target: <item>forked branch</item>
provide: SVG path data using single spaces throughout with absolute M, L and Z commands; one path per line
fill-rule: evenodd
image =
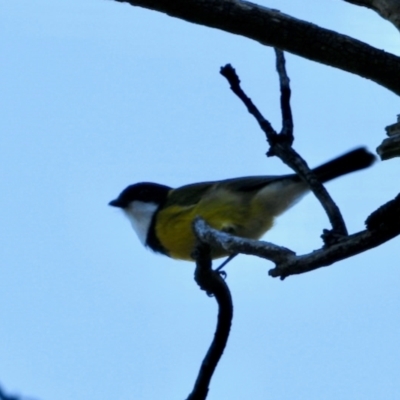
M 305 161 L 292 147 L 293 139 L 293 123 L 290 102 L 290 92 L 289 79 L 286 72 L 284 55 L 282 51 L 275 49 L 277 60 L 277 69 L 279 76 L 281 96 L 282 130 L 279 134 L 274 130 L 271 124 L 262 114 L 254 104 L 250 98 L 245 94 L 240 85 L 240 80 L 232 66 L 228 64 L 221 69 L 221 73 L 228 81 L 232 90 L 246 106 L 248 110 L 255 118 L 266 135 L 267 140 L 270 145 L 269 156 L 276 155 L 286 164 L 294 170 L 301 178 L 307 182 L 310 188 L 322 205 L 331 223 L 333 233 L 332 237 L 347 235 L 347 230 L 342 216 L 339 209 L 330 196 L 326 189 L 318 180 L 310 169 Z
M 289 104 L 290 95 L 289 80 L 285 70 L 283 54 L 278 49 L 277 54 L 277 67 L 280 78 L 281 88 L 281 103 L 283 127 L 279 135 L 274 129 L 270 123 L 261 113 L 251 100 L 244 92 L 240 85 L 240 80 L 233 68 L 229 65 L 222 68 L 220 73 L 229 81 L 232 90 L 242 101 L 250 112 L 255 118 L 264 132 L 270 145 L 269 155 L 278 155 L 284 162 L 295 170 L 308 184 L 321 203 L 328 215 L 334 230 L 325 236 L 325 246 L 308 254 L 300 255 L 289 249 L 265 242 L 236 237 L 214 229 L 207 225 L 205 221 L 198 219 L 194 222 L 195 232 L 199 240 L 210 245 L 222 247 L 227 253 L 234 254 L 239 253 L 258 256 L 269 260 L 275 263 L 275 267 L 269 271 L 269 276 L 284 278 L 291 275 L 305 273 L 350 257 L 378 246 L 400 234 L 400 194 L 395 198 L 372 213 L 366 220 L 367 229 L 348 236 L 344 222 L 339 210 L 323 186 L 316 178 L 305 162 L 291 147 L 293 139 L 293 123 Z

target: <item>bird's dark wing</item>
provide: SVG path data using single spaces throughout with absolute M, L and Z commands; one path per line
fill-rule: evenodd
M 278 180 L 283 180 L 287 178 L 292 179 L 296 179 L 296 175 L 286 175 L 282 176 L 257 176 L 234 178 L 225 180 L 210 182 L 206 182 L 187 185 L 178 188 L 171 191 L 167 200 L 166 205 L 174 204 L 178 204 L 182 206 L 190 206 L 196 204 L 209 193 L 223 189 L 234 192 L 251 192 L 259 190 L 269 184 Z
M 216 183 L 217 189 L 219 185 L 223 186 L 229 190 L 240 192 L 250 192 L 257 191 L 270 184 L 274 182 L 283 180 L 288 179 L 297 179 L 297 175 L 281 175 L 279 176 L 254 176 L 237 178 L 229 179 L 222 181 Z

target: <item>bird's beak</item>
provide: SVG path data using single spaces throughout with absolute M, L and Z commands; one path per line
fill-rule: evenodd
M 108 204 L 108 205 L 119 208 L 123 208 L 122 204 L 121 203 L 118 199 L 117 199 L 110 201 Z

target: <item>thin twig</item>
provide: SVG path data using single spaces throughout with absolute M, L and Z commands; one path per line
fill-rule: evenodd
M 400 193 L 396 198 L 390 201 L 373 212 L 366 220 L 367 229 L 341 239 L 339 242 L 329 247 L 313 251 L 312 253 L 291 258 L 284 262 L 269 271 L 269 276 L 284 278 L 290 275 L 299 274 L 311 271 L 321 267 L 328 266 L 336 262 L 350 257 L 378 246 L 392 239 L 400 234 Z
M 338 237 L 347 235 L 347 229 L 339 208 L 335 203 L 323 185 L 316 177 L 310 169 L 304 159 L 293 149 L 292 144 L 294 140 L 293 131 L 294 126 L 290 102 L 291 91 L 289 78 L 287 74 L 285 57 L 283 51 L 275 48 L 276 58 L 276 68 L 279 76 L 281 97 L 280 99 L 282 119 L 282 128 L 279 136 L 285 139 L 274 142 L 270 152 L 279 156 L 283 162 L 284 162 L 300 175 L 308 184 L 311 190 L 319 201 L 324 209 L 329 219 L 334 232 L 325 231 L 323 238 L 326 244 L 336 241 Z
M 347 235 L 347 229 L 342 215 L 338 207 L 329 194 L 324 185 L 320 182 L 312 171 L 308 166 L 305 160 L 292 148 L 280 143 L 273 147 L 274 152 L 284 163 L 290 167 L 309 185 L 310 189 L 319 201 L 325 211 L 332 226 L 332 232 L 326 231 L 324 237 L 325 244 L 329 245 L 332 241 L 336 241 L 336 238 Z
M 276 58 L 276 68 L 278 72 L 280 83 L 280 89 L 281 95 L 280 102 L 281 106 L 282 122 L 282 129 L 280 134 L 287 137 L 287 141 L 291 146 L 294 140 L 293 131 L 294 127 L 292 113 L 290 103 L 291 91 L 290 84 L 290 80 L 287 74 L 285 65 L 286 63 L 283 51 L 279 49 L 275 48 Z
M 228 81 L 230 85 L 231 90 L 240 98 L 247 108 L 249 113 L 254 116 L 257 121 L 269 140 L 274 140 L 277 134 L 277 133 L 273 128 L 270 122 L 266 119 L 265 119 L 261 113 L 249 97 L 245 94 L 240 85 L 240 80 L 234 69 L 229 63 L 220 69 L 220 74 L 225 77 Z
M 290 102 L 290 94 L 291 94 L 288 76 L 286 72 L 284 55 L 282 51 L 276 49 L 277 61 L 277 69 L 280 81 L 281 97 L 282 127 L 281 133 L 277 134 L 271 124 L 262 114 L 243 90 L 240 85 L 240 80 L 236 73 L 235 69 L 229 64 L 221 68 L 220 72 L 228 81 L 232 90 L 246 106 L 250 114 L 254 116 L 259 125 L 266 135 L 270 148 L 267 154 L 269 156 L 276 155 L 287 165 L 295 171 L 303 180 L 307 182 L 311 190 L 320 202 L 326 213 L 332 226 L 332 233 L 327 230 L 323 237 L 325 244 L 329 244 L 335 241 L 342 236 L 347 235 L 347 229 L 343 218 L 338 207 L 334 202 L 325 188 L 318 180 L 308 166 L 304 159 L 292 148 L 293 136 L 293 123 Z

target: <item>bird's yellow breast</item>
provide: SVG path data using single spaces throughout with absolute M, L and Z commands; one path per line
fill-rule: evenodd
M 267 213 L 263 204 L 252 196 L 240 196 L 231 192 L 221 190 L 214 194 L 207 196 L 197 203 L 189 206 L 169 205 L 159 211 L 156 217 L 155 226 L 155 232 L 158 239 L 171 257 L 177 259 L 192 260 L 191 255 L 195 245 L 195 237 L 192 228 L 192 222 L 196 216 L 200 216 L 211 226 L 216 229 L 229 232 L 240 237 L 259 239 L 273 225 L 273 218 Z M 228 255 L 222 248 L 212 248 L 212 259 Z

